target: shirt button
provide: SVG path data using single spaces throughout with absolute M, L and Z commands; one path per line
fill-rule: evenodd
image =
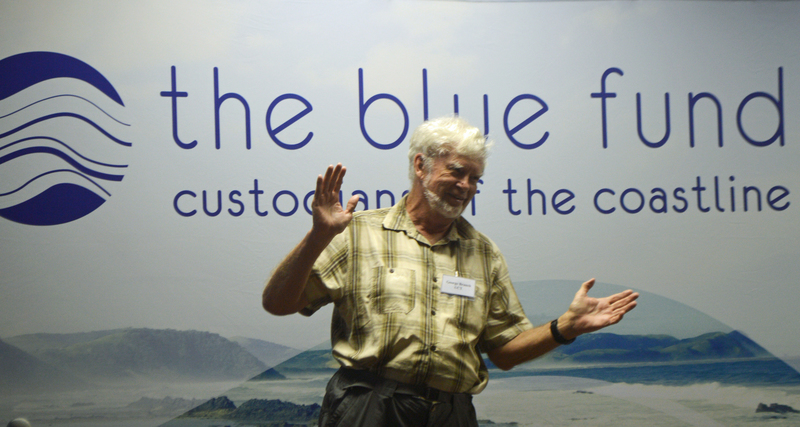
M 438 280 L 437 276 L 436 278 L 435 276 L 433 279 L 433 282 L 437 282 Z
M 431 310 L 431 315 L 435 315 L 434 316 L 436 315 L 436 311 L 435 310 Z
M 394 269 L 389 269 L 389 273 L 394 273 Z
M 435 352 L 437 349 L 436 345 L 432 345 L 430 349 L 431 351 Z

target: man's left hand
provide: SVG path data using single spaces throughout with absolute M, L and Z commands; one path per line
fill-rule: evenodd
M 604 298 L 597 298 L 589 297 L 588 293 L 595 283 L 594 278 L 582 284 L 565 314 L 559 317 L 558 324 L 559 330 L 565 338 L 570 339 L 582 334 L 589 333 L 617 323 L 631 310 L 636 307 L 639 294 L 631 290 L 627 290 Z

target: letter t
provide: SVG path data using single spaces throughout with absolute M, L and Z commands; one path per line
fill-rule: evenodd
M 180 147 L 184 149 L 193 149 L 197 144 L 197 140 L 194 140 L 190 143 L 183 143 L 178 136 L 177 101 L 177 97 L 188 97 L 188 92 L 178 92 L 176 88 L 176 66 L 171 66 L 171 91 L 163 91 L 159 93 L 163 97 L 172 97 L 172 125 L 174 142 Z

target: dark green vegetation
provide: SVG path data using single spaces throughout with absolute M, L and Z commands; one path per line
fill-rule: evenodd
M 187 412 L 178 418 L 197 418 L 233 420 L 247 422 L 256 422 L 260 425 L 271 423 L 275 425 L 294 425 L 303 426 L 315 423 L 319 416 L 320 407 L 318 404 L 300 405 L 279 400 L 252 399 L 243 403 L 238 407 L 224 395 L 210 400 L 199 406 Z
M 717 332 L 704 334 L 697 337 L 681 340 L 665 335 L 647 336 L 600 333 L 589 334 L 581 337 L 572 345 L 559 347 L 549 357 L 554 360 L 581 363 L 632 363 L 655 362 L 671 362 L 747 358 L 772 357 L 767 351 L 741 333 L 735 331 L 730 333 Z

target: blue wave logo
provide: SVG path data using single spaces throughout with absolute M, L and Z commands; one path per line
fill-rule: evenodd
M 0 59 L 0 217 L 19 223 L 38 226 L 62 224 L 82 218 L 97 209 L 111 196 L 108 188 L 122 181 L 125 165 L 118 161 L 132 144 L 119 138 L 112 133 L 124 132 L 130 125 L 116 119 L 113 112 L 125 107 L 122 99 L 108 80 L 93 67 L 73 57 L 53 52 L 28 52 Z

